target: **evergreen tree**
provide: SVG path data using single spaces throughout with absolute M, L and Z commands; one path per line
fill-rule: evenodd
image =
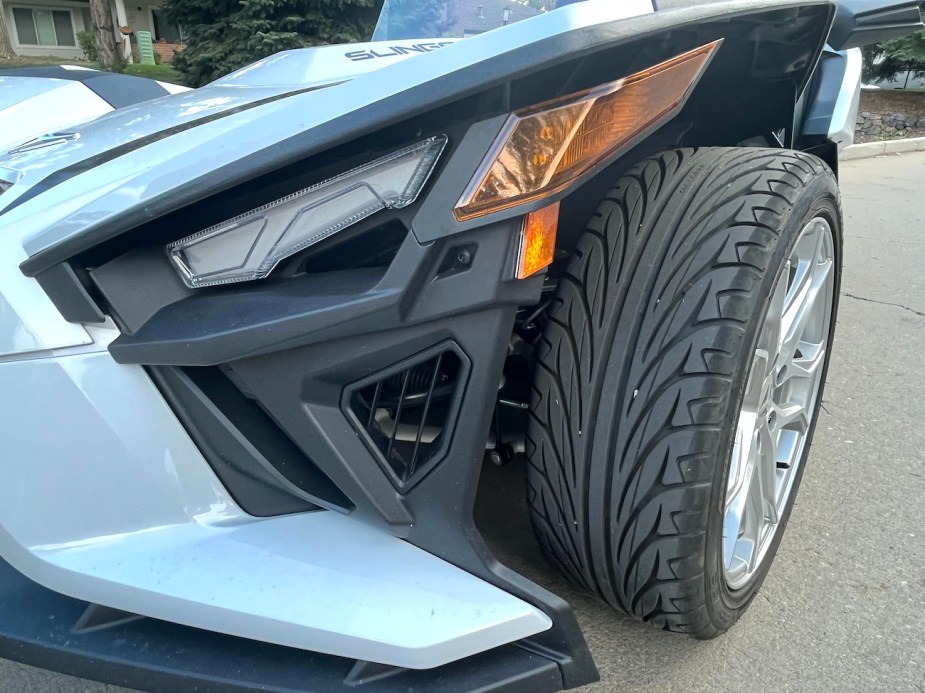
M 864 79 L 869 80 L 893 80 L 898 74 L 906 72 L 906 86 L 908 86 L 909 75 L 925 76 L 925 30 L 883 43 L 870 46 L 863 48 L 865 58 Z
M 184 75 L 184 80 L 191 86 L 200 86 L 245 65 L 283 50 L 309 46 L 367 40 L 375 24 L 377 0 L 166 0 L 164 8 L 170 19 L 183 28 L 186 44 L 185 50 L 176 54 L 172 65 Z

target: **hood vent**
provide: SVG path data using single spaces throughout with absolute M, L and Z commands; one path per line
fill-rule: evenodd
M 429 352 L 385 371 L 350 388 L 346 400 L 349 418 L 398 488 L 404 490 L 413 485 L 443 457 L 447 447 L 458 410 L 467 371 L 466 361 L 453 345 Z

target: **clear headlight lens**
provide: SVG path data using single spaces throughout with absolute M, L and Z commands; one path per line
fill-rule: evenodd
M 430 175 L 447 141 L 445 135 L 425 140 L 343 174 L 177 241 L 167 247 L 169 258 L 188 287 L 193 288 L 258 279 L 267 276 L 278 262 L 384 209 L 400 209 L 412 203 L 417 197 Z

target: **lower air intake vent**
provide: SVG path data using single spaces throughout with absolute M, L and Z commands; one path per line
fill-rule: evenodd
M 346 393 L 350 418 L 399 489 L 406 489 L 415 483 L 443 457 L 451 436 L 467 371 L 467 362 L 455 346 L 442 346 L 352 386 Z

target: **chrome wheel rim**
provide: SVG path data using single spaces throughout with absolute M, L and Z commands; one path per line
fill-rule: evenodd
M 781 273 L 764 319 L 749 373 L 742 407 L 739 414 L 726 486 L 722 549 L 725 580 L 731 589 L 740 589 L 749 583 L 763 562 L 790 497 L 814 416 L 827 350 L 834 298 L 834 243 L 831 225 L 824 219 L 817 216 L 804 227 Z

